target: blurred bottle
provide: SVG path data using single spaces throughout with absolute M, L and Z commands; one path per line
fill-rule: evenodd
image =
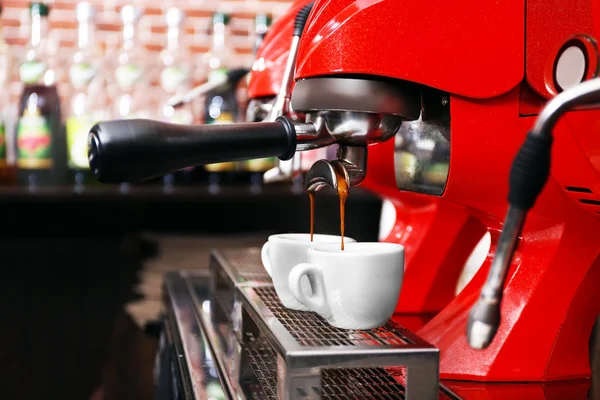
M 0 87 L 4 88 L 0 93 L 0 185 L 13 184 L 15 179 L 15 173 L 14 166 L 10 161 L 8 155 L 8 145 L 7 130 L 8 120 L 10 113 L 10 92 L 9 88 L 11 83 L 13 67 L 13 61 L 9 46 L 5 42 L 0 19 Z M 0 3 L 0 16 L 2 12 L 2 6 Z
M 272 23 L 272 19 L 271 15 L 263 13 L 258 13 L 255 18 L 255 41 L 254 45 L 253 52 L 256 55 L 263 41 L 266 34 Z
M 138 21 L 143 16 L 143 8 L 125 4 L 121 10 L 121 19 L 123 26 L 122 35 L 123 39 L 121 50 L 118 55 L 118 63 L 115 72 L 115 77 L 118 88 L 115 100 L 114 117 L 118 119 L 143 118 L 151 118 L 153 113 L 149 110 L 152 98 L 148 94 L 146 85 L 148 69 L 147 64 L 148 56 L 139 39 Z
M 212 20 L 213 26 L 212 32 L 213 40 L 210 52 L 203 56 L 203 68 L 209 82 L 225 75 L 228 68 L 232 67 L 235 54 L 232 49 L 228 47 L 227 43 L 229 16 L 223 13 L 215 13 Z M 231 83 L 206 94 L 204 110 L 204 123 L 209 124 L 222 124 L 235 123 L 238 119 L 239 109 L 235 90 L 236 84 Z M 236 179 L 236 162 L 231 162 L 206 165 L 204 169 L 209 173 L 208 179 L 210 185 L 214 187 L 219 184 L 234 183 Z
M 66 125 L 67 147 L 67 156 L 69 172 L 69 182 L 79 185 L 96 181 L 92 179 L 87 154 L 87 138 L 90 128 L 97 122 L 108 118 L 104 103 L 105 91 L 100 82 L 102 63 L 102 53 L 95 40 L 96 27 L 95 22 L 95 9 L 89 2 L 83 2 L 78 4 L 76 12 L 78 23 L 78 34 L 77 49 L 72 58 L 69 70 L 69 79 L 74 91 L 72 96 Z
M 190 53 L 186 47 L 181 43 L 181 36 L 180 31 L 186 15 L 179 8 L 170 8 L 165 15 L 166 23 L 168 28 L 167 33 L 167 46 L 160 55 L 161 63 L 160 84 L 164 92 L 164 102 L 162 102 L 160 111 L 161 119 L 174 123 L 188 124 L 192 123 L 193 119 L 192 111 L 189 105 L 182 106 L 175 109 L 166 105 L 167 99 L 174 95 L 182 95 L 191 89 L 192 63 L 192 58 Z
M 275 166 L 275 158 L 265 158 L 261 159 L 249 160 L 244 162 L 242 167 L 249 180 L 250 185 L 257 190 L 263 181 L 263 173 Z M 255 20 L 255 35 L 254 54 L 256 55 L 272 22 L 272 16 L 262 13 L 256 15 Z M 251 77 L 249 73 L 248 78 Z
M 166 104 L 167 99 L 174 95 L 181 95 L 187 92 L 191 87 L 192 72 L 193 68 L 191 55 L 187 48 L 181 43 L 181 30 L 185 17 L 183 10 L 174 7 L 168 9 L 165 15 L 167 27 L 167 46 L 160 55 L 161 63 L 160 83 L 162 90 L 161 95 L 164 101 L 160 103 L 159 115 L 161 120 L 173 123 L 188 124 L 193 123 L 193 115 L 190 103 L 176 108 Z M 178 183 L 190 183 L 192 178 L 194 166 L 165 176 L 163 180 L 165 187 Z
M 47 18 L 50 10 L 47 4 L 39 2 L 34 2 L 30 4 L 31 26 L 31 37 L 26 52 L 25 58 L 19 67 L 19 75 L 24 87 L 19 105 L 18 120 L 16 127 L 16 155 L 19 181 L 30 186 L 50 184 L 63 184 L 66 179 L 66 143 L 61 124 L 61 108 L 55 80 L 56 76 L 50 65 L 48 52 L 51 47 L 48 43 L 49 37 Z

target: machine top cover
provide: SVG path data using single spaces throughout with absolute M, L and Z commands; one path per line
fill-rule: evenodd
M 367 75 L 397 79 L 418 83 L 454 94 L 474 98 L 490 98 L 506 93 L 519 84 L 524 77 L 525 1 L 496 2 L 471 0 L 457 2 L 441 0 L 410 1 L 402 0 L 321 0 L 316 2 L 301 39 L 297 63 L 296 79 L 301 79 L 340 74 Z

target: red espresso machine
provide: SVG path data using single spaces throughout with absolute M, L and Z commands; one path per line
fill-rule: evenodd
M 395 210 L 395 220 L 394 227 L 384 241 L 402 244 L 406 248 L 405 273 L 401 295 L 396 309 L 396 313 L 409 314 L 414 316 L 405 315 L 403 322 L 407 327 L 414 328 L 418 327 L 433 314 L 438 312 L 454 298 L 457 281 L 467 258 L 485 231 L 484 227 L 480 222 L 465 211 L 464 207 L 432 197 L 416 193 L 402 192 L 397 189 L 395 177 L 389 162 L 394 156 L 394 141 L 387 141 L 372 148 L 368 160 L 366 177 L 360 186 L 374 192 L 393 203 Z M 299 10 L 312 1 L 302 0 L 294 3 L 287 12 L 275 21 L 257 54 L 248 83 L 249 106 L 247 121 L 263 121 L 269 118 L 276 96 L 291 97 L 293 78 L 285 74 L 294 74 L 295 57 L 289 58 L 293 35 L 295 17 Z M 265 176 L 265 183 L 286 179 L 291 180 L 293 175 L 298 173 L 300 161 L 290 161 L 286 170 L 278 169 L 268 172 Z M 442 168 L 447 167 L 449 147 L 436 150 L 444 156 Z M 285 104 L 284 115 L 290 116 L 290 108 Z M 282 91 L 282 82 L 291 84 Z M 295 157 L 301 157 L 301 153 L 296 153 Z
M 423 117 L 430 111 L 433 118 L 446 112 L 450 130 L 428 138 L 432 142 L 447 140 L 450 145 L 450 164 L 438 195 L 443 201 L 462 206 L 491 232 L 494 246 L 499 243 L 507 197 L 509 165 L 545 101 L 570 86 L 597 76 L 598 52 L 596 43 L 600 27 L 600 5 L 592 0 L 568 2 L 533 0 L 498 3 L 473 1 L 455 2 L 427 1 L 423 2 L 371 1 L 318 1 L 307 25 L 298 57 L 293 105 L 295 110 L 327 114 L 330 110 L 349 109 L 383 113 L 391 111 L 393 101 L 406 105 L 413 91 L 422 90 Z M 598 153 L 600 144 L 593 133 L 599 126 L 600 111 L 593 107 L 586 110 L 568 110 L 555 126 L 550 177 L 515 243 L 516 252 L 508 264 L 508 273 L 503 291 L 497 332 L 491 343 L 468 343 L 466 335 L 468 317 L 493 259 L 489 258 L 466 288 L 418 333 L 441 350 L 440 377 L 448 379 L 488 381 L 547 381 L 589 377 L 588 342 L 594 321 L 600 310 L 598 255 L 600 251 L 600 196 Z M 401 190 L 428 192 L 411 179 L 410 167 L 400 161 L 403 152 L 411 152 L 409 135 L 400 130 L 396 137 L 395 160 L 389 151 L 380 170 L 394 171 Z M 430 162 L 413 151 L 420 163 Z M 382 88 L 397 89 L 395 97 Z M 416 134 L 431 134 L 415 126 Z M 345 93 L 349 85 L 361 90 Z M 495 330 L 484 324 L 479 327 L 490 332 Z
M 307 117 L 303 122 L 280 116 L 274 121 L 227 126 L 174 126 L 151 121 L 108 121 L 95 126 L 90 134 L 90 164 L 97 177 L 104 182 L 138 181 L 192 165 L 275 156 L 288 161 L 295 152 L 338 143 L 337 161 L 319 161 L 309 170 L 305 186 L 309 192 L 336 186 L 334 168 L 342 169 L 351 186 L 363 183 L 382 195 L 408 202 L 398 191 L 418 193 L 405 198 L 446 205 L 491 234 L 495 255 L 488 257 L 472 281 L 416 334 L 439 349 L 439 373 L 442 380 L 490 382 L 545 382 L 590 377 L 588 340 L 600 306 L 596 293 L 600 278 L 596 264 L 600 248 L 598 236 L 600 203 L 597 152 L 600 143 L 587 132 L 597 129 L 600 111 L 589 104 L 598 98 L 598 56 L 596 41 L 600 12 L 595 2 L 580 0 L 566 4 L 538 0 L 498 4 L 470 1 L 458 4 L 435 1 L 399 4 L 392 0 L 328 0 L 315 3 L 300 42 L 291 108 Z M 499 399 L 516 389 L 494 384 L 494 390 L 483 393 Z M 545 396 L 546 387 L 537 388 L 531 398 Z M 354 332 L 351 341 L 370 334 Z M 505 220 L 507 195 L 510 206 Z M 255 297 L 244 295 L 247 303 Z

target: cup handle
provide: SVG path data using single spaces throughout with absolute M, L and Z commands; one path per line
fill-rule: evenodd
M 319 314 L 326 319 L 332 315 L 326 300 L 324 282 L 323 276 L 318 266 L 310 263 L 301 263 L 292 268 L 288 278 L 288 286 L 293 296 L 301 303 Z M 306 275 L 308 277 L 312 291 L 312 296 L 306 296 L 303 291 L 301 285 L 301 278 Z
M 272 276 L 271 269 L 269 254 L 269 250 L 270 246 L 269 242 L 266 242 L 263 246 L 261 252 L 261 259 L 264 267 L 269 276 Z

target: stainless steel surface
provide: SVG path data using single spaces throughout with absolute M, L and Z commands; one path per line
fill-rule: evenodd
M 246 112 L 246 122 L 260 122 L 264 121 L 272 108 L 274 99 L 273 97 L 264 97 L 266 98 L 253 99 L 249 100 Z
M 264 183 L 267 184 L 279 182 L 289 182 L 301 176 L 301 163 L 302 153 L 296 152 L 291 160 L 277 160 L 275 167 L 270 169 L 264 173 L 263 178 Z
M 559 118 L 567 111 L 576 107 L 599 103 L 600 101 L 600 78 L 595 78 L 579 84 L 568 89 L 557 95 L 544 106 L 537 119 L 532 133 L 538 135 L 550 135 L 553 128 Z
M 336 158 L 344 167 L 347 173 L 350 185 L 348 187 L 360 184 L 366 176 L 367 170 L 367 148 L 363 146 L 339 146 L 337 151 Z
M 225 384 L 224 373 L 215 363 L 215 357 L 212 349 L 196 315 L 196 307 L 190 294 L 187 283 L 183 276 L 178 273 L 168 273 L 165 278 L 165 298 L 164 303 L 167 310 L 167 333 L 174 348 L 171 362 L 160 365 L 160 369 L 167 368 L 171 370 L 157 371 L 158 375 L 165 374 L 169 377 L 176 369 L 182 373 L 180 381 L 175 384 L 182 387 L 181 393 L 177 388 L 173 388 L 181 397 L 175 398 L 190 399 L 206 399 L 210 396 L 214 399 L 222 399 L 229 398 L 229 392 Z M 208 276 L 197 275 L 196 279 L 203 280 L 208 288 Z
M 359 368 L 353 369 L 347 368 L 345 369 L 326 369 L 322 371 L 320 398 L 327 399 L 371 399 L 375 400 L 384 399 L 399 399 L 404 398 L 405 387 L 397 381 L 391 373 L 382 368 Z M 255 341 L 245 348 L 249 362 L 259 381 L 262 391 L 262 396 L 257 395 L 254 399 L 277 399 L 277 355 L 264 339 Z
M 347 187 L 350 188 L 350 178 L 343 162 L 338 160 L 329 161 L 325 160 L 318 160 L 312 166 L 307 175 L 305 182 L 305 188 L 307 192 L 312 193 L 316 192 L 326 187 L 332 188 L 338 194 L 338 175 L 344 177 Z
M 393 137 L 402 125 L 402 118 L 397 116 L 359 112 L 337 111 L 321 111 L 306 113 L 306 123 L 298 122 L 294 123 L 297 139 L 297 151 L 314 149 L 336 143 L 349 146 L 366 146 L 385 141 Z
M 292 106 L 294 110 L 303 112 L 318 111 L 352 111 L 379 114 L 395 115 L 407 120 L 413 120 L 419 117 L 421 106 L 421 100 L 418 86 L 408 82 L 393 82 L 377 80 L 340 77 L 323 77 L 297 81 L 292 94 Z
M 235 285 L 242 284 L 272 284 L 272 280 L 262 265 L 261 256 L 261 249 L 257 247 L 252 247 L 248 248 L 239 248 L 213 250 L 211 256 L 211 269 L 213 278 L 219 269 L 224 271 L 227 275 L 231 283 Z
M 303 151 L 315 149 L 327 146 L 335 143 L 335 140 L 324 127 L 323 120 L 319 115 L 314 116 L 306 115 L 307 120 L 305 123 L 301 122 L 295 122 L 294 126 L 296 133 L 297 140 L 296 151 Z
M 271 122 L 276 120 L 280 116 L 290 116 L 290 105 L 292 89 L 294 82 L 294 73 L 300 37 L 298 36 L 294 36 L 291 44 L 289 53 L 280 88 L 278 93 L 275 99 L 274 104 L 265 122 Z
M 438 373 L 439 353 L 437 349 L 393 322 L 382 328 L 366 331 L 343 330 L 332 327 L 315 313 L 291 311 L 282 306 L 271 284 L 266 282 L 249 281 L 241 277 L 260 277 L 260 261 L 257 249 L 232 249 L 213 251 L 211 276 L 219 271 L 233 291 L 233 299 L 217 298 L 225 292 L 205 291 L 206 282 L 188 273 L 186 279 L 201 325 L 214 350 L 219 368 L 225 372 L 224 377 L 235 399 L 311 399 L 318 398 L 421 399 L 438 398 Z M 444 388 L 440 386 L 439 396 L 448 397 Z M 231 312 L 223 312 L 221 304 L 226 304 Z
M 498 328 L 500 312 L 500 304 L 502 296 L 503 286 L 508 271 L 521 229 L 527 212 L 510 206 L 498 244 L 497 249 L 486 281 L 484 285 L 479 299 L 473 308 L 469 317 L 467 336 L 468 342 L 471 347 L 477 349 L 484 349 L 490 344 Z
M 390 321 L 385 327 L 369 330 L 350 330 L 333 327 L 314 312 L 295 312 L 283 307 L 273 287 L 257 287 L 252 289 L 252 295 L 256 295 L 260 301 L 283 326 L 295 341 L 295 345 L 302 347 L 355 346 L 400 346 L 419 343 L 427 345 L 424 341 L 417 338 L 410 338 L 414 335 L 395 323 Z
M 237 288 L 242 309 L 246 311 L 277 353 L 278 375 L 278 393 L 280 399 L 293 399 L 300 398 L 304 395 L 318 399 L 323 390 L 322 372 L 331 369 L 351 369 L 380 368 L 390 366 L 405 366 L 408 372 L 406 379 L 406 399 L 437 399 L 439 395 L 439 351 L 413 334 L 392 322 L 382 328 L 366 331 L 343 330 L 331 327 L 315 313 L 294 311 L 286 309 L 282 306 L 272 287 L 256 287 L 246 286 Z M 238 337 L 243 336 L 243 332 L 238 332 Z
M 309 170 L 305 184 L 305 188 L 309 191 L 317 191 L 327 186 L 337 190 L 337 174 L 346 176 L 350 187 L 357 185 L 365 178 L 367 166 L 367 145 L 388 140 L 395 135 L 402 125 L 402 118 L 398 116 L 360 112 L 336 111 L 323 111 L 307 114 L 307 122 L 303 124 L 295 124 L 298 139 L 297 150 L 304 150 L 334 143 L 340 144 L 335 161 L 319 160 Z
M 332 188 L 335 193 L 338 193 L 338 175 L 343 176 L 349 189 L 350 185 L 350 181 L 349 176 L 342 162 L 337 160 L 330 161 L 324 160 L 317 160 L 312 166 L 307 175 L 305 182 L 305 188 L 307 192 L 314 193 L 326 187 Z
M 336 142 L 342 145 L 360 146 L 364 146 L 385 141 L 393 137 L 401 127 L 403 119 L 401 116 L 379 113 L 348 111 L 321 111 L 316 114 L 322 122 L 327 133 L 334 138 Z M 308 113 L 309 117 L 315 115 L 314 113 Z
M 395 138 L 395 153 L 394 157 L 396 182 L 399 189 L 409 191 L 439 196 L 443 194 L 448 179 L 450 160 L 450 121 L 423 121 L 420 117 L 417 121 L 403 122 Z
M 338 189 L 338 176 L 344 176 L 348 188 L 359 184 L 364 180 L 367 170 L 367 148 L 362 146 L 339 146 L 335 160 L 331 161 L 325 160 L 319 160 L 315 162 L 308 172 L 305 182 L 305 189 L 309 192 L 315 192 L 320 190 L 325 187 L 331 187 L 336 193 Z

